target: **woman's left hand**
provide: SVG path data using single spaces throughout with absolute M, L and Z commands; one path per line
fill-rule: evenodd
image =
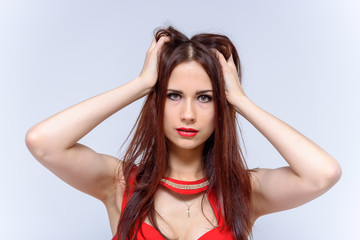
M 214 49 L 214 51 L 222 67 L 223 74 L 225 83 L 225 88 L 227 101 L 231 104 L 234 105 L 236 101 L 239 97 L 246 97 L 246 95 L 239 80 L 239 78 L 235 63 L 234 64 L 232 54 L 228 60 L 226 60 L 222 53 L 221 54 L 218 50 Z

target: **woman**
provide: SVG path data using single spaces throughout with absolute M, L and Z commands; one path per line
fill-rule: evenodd
M 143 68 L 139 76 L 124 85 L 75 105 L 33 126 L 26 135 L 26 144 L 35 158 L 56 175 L 74 187 L 102 201 L 107 208 L 114 239 L 247 239 L 255 220 L 262 215 L 296 207 L 321 195 L 337 182 L 341 174 L 341 168 L 334 158 L 318 146 L 285 123 L 261 109 L 246 96 L 241 85 L 240 63 L 236 48 L 226 36 L 211 34 L 198 34 L 190 39 L 172 27 L 157 31 L 146 56 Z M 122 160 L 104 154 L 100 154 L 77 142 L 105 119 L 134 101 L 147 95 L 147 99 L 139 117 L 133 138 Z M 235 118 L 236 112 L 242 115 L 269 140 L 290 166 L 276 169 L 262 169 L 248 170 L 238 144 Z

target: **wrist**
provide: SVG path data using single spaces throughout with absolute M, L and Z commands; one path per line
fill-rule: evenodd
M 146 95 L 152 90 L 153 86 L 149 84 L 140 76 L 138 76 L 131 81 L 136 87 L 139 91 L 141 96 L 142 97 Z
M 245 110 L 251 101 L 245 94 L 235 94 L 237 95 L 228 96 L 228 100 L 229 102 L 235 109 L 238 113 L 244 116 L 244 114 Z

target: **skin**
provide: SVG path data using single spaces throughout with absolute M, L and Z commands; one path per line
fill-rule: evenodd
M 202 178 L 201 157 L 206 140 L 211 136 L 215 128 L 214 123 L 214 106 L 212 98 L 212 87 L 211 82 L 207 74 L 200 64 L 194 61 L 182 63 L 175 67 L 169 79 L 168 88 L 168 95 L 165 103 L 164 116 L 164 126 L 165 134 L 169 141 L 170 167 L 169 177 L 181 180 L 183 178 L 196 180 Z M 175 129 L 180 127 L 191 128 L 198 130 L 197 136 L 192 137 L 181 137 Z M 194 169 L 196 169 L 196 175 L 194 175 Z
M 204 177 L 201 166 L 201 157 L 206 140 L 210 137 L 214 130 L 214 104 L 212 98 L 212 85 L 209 76 L 198 62 L 193 61 L 182 63 L 175 67 L 169 79 L 168 88 L 168 95 L 165 103 L 164 116 L 164 128 L 168 143 L 170 166 L 168 171 L 165 175 L 172 178 L 182 180 L 197 180 Z M 166 219 L 166 223 L 162 218 L 157 217 L 157 221 L 161 231 L 171 238 L 188 239 L 197 239 L 210 230 L 217 224 L 216 219 L 206 195 L 203 193 L 191 195 L 183 195 L 182 197 L 162 186 L 155 195 L 155 207 L 160 215 Z M 183 137 L 175 130 L 180 127 L 190 128 L 198 130 L 197 135 L 193 137 Z M 187 208 L 186 204 L 191 206 L 191 218 L 188 218 L 186 212 Z M 203 204 L 204 214 L 200 211 Z M 150 223 L 147 219 L 145 222 Z
M 99 153 L 77 142 L 104 120 L 127 105 L 146 95 L 157 81 L 157 57 L 159 50 L 170 39 L 163 37 L 157 42 L 153 40 L 147 52 L 143 68 L 138 77 L 121 86 L 77 104 L 42 121 L 29 129 L 26 135 L 26 145 L 37 160 L 60 178 L 72 186 L 102 201 L 107 208 L 112 233 L 115 234 L 120 213 L 124 187 L 122 181 L 115 181 L 114 171 L 120 160 L 112 156 Z M 252 221 L 265 214 L 296 207 L 309 201 L 324 193 L 336 183 L 341 175 L 341 168 L 335 159 L 320 147 L 287 124 L 263 110 L 247 97 L 239 81 L 232 57 L 226 60 L 221 53 L 215 51 L 221 64 L 225 80 L 226 96 L 229 103 L 260 132 L 265 136 L 287 162 L 289 166 L 276 169 L 260 169 L 251 173 L 253 202 L 254 209 Z M 171 167 L 167 175 L 174 178 L 191 181 L 203 177 L 200 162 L 200 155 L 204 141 L 213 128 L 211 117 L 213 113 L 211 103 L 200 103 L 196 91 L 210 89 L 202 68 L 195 61 L 176 66 L 168 86 L 182 91 L 181 100 L 167 99 L 165 104 L 166 134 L 171 141 L 170 148 Z M 160 220 L 159 227 L 170 237 L 177 237 L 181 239 L 196 239 L 213 226 L 196 210 L 200 208 L 202 195 L 189 196 L 183 199 L 191 206 L 195 220 L 189 221 L 183 216 L 186 207 L 182 199 L 171 191 L 162 188 L 155 194 L 155 209 L 171 223 L 172 228 Z M 199 128 L 199 134 L 192 140 L 181 139 L 173 133 L 176 127 L 186 127 Z M 216 220 L 205 195 L 204 200 L 204 212 L 212 224 L 216 225 Z M 192 85 L 186 84 L 184 75 L 189 73 L 187 77 L 196 79 L 196 86 L 187 88 Z

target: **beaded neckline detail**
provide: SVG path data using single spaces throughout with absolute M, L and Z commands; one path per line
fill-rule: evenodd
M 195 194 L 207 190 L 209 183 L 205 178 L 195 181 L 183 181 L 165 177 L 164 177 L 160 180 L 160 184 L 166 187 L 171 190 L 180 194 Z

